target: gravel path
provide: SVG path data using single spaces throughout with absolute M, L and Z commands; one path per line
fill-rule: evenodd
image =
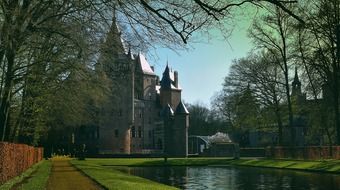
M 80 172 L 73 166 L 69 163 L 69 160 L 60 158 L 54 158 L 56 159 L 52 159 L 52 169 L 50 177 L 47 186 L 47 190 L 101 190 L 102 188 L 100 187 L 94 182 L 89 178 L 84 175 Z

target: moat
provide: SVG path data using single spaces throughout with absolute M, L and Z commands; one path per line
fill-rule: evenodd
M 179 166 L 177 167 L 125 167 L 118 170 L 120 170 L 127 173 L 145 178 L 165 184 L 177 187 L 181 189 L 192 189 L 199 190 L 214 189 L 227 190 L 254 190 L 261 189 L 265 190 L 288 189 L 297 189 L 302 190 L 306 189 L 319 190 L 336 190 L 340 189 L 340 175 L 333 174 L 315 173 L 296 171 L 291 170 L 273 169 L 249 167 L 220 166 L 214 167 L 189 167 Z

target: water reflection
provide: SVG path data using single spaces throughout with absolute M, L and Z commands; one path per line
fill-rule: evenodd
M 285 170 L 260 168 L 240 167 L 126 167 L 119 169 L 125 172 L 162 183 L 177 187 L 183 189 L 192 189 L 196 190 L 217 189 L 226 190 L 230 189 L 235 190 L 274 190 L 278 189 L 311 190 L 340 190 L 340 175 L 324 174 L 313 173 Z

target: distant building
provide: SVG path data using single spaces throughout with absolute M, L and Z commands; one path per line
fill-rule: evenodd
M 197 136 L 193 135 L 189 136 L 188 149 L 189 147 L 189 154 L 193 155 L 214 156 L 235 156 L 235 152 L 238 147 L 238 144 L 231 141 L 228 134 L 220 133 L 222 132 L 218 132 L 214 135 L 210 136 Z
M 147 153 L 157 153 L 166 154 L 170 156 L 187 156 L 188 152 L 188 141 L 189 113 L 181 99 L 181 95 L 182 89 L 179 84 L 179 77 L 177 71 L 172 71 L 167 64 L 160 81 L 153 69 L 142 54 L 133 55 L 130 51 L 126 52 L 124 45 L 120 38 L 118 28 L 112 27 L 108 39 L 110 43 L 114 45 L 114 51 L 101 56 L 109 56 L 110 59 L 103 57 L 96 67 L 98 70 L 102 70 L 112 81 L 115 89 L 112 98 L 112 102 L 102 108 L 103 119 L 98 129 L 98 142 L 97 149 L 99 154 L 124 154 Z
M 297 69 L 295 67 L 295 73 L 294 78 L 292 82 L 291 89 L 291 101 L 293 109 L 293 129 L 295 137 L 295 146 L 302 146 L 306 144 L 306 140 L 305 137 L 308 132 L 308 117 L 310 116 L 311 112 L 317 105 L 322 103 L 323 99 L 312 99 L 310 100 L 306 98 L 306 94 L 302 92 L 302 85 L 298 75 Z M 268 131 L 251 131 L 247 134 L 242 137 L 247 138 L 247 143 L 245 146 L 255 147 L 260 146 L 276 145 L 278 140 L 278 134 L 276 130 L 272 130 Z M 287 145 L 291 144 L 291 128 L 288 127 L 288 123 L 285 123 L 283 127 L 283 144 Z M 277 126 L 273 126 L 274 129 Z

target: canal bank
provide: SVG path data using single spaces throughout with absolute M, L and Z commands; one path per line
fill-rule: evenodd
M 228 161 L 228 164 L 231 165 L 241 166 L 256 167 L 272 168 L 283 169 L 297 170 L 310 172 L 329 173 L 340 174 L 340 160 L 299 160 L 279 159 L 241 159 L 237 160 L 232 160 Z
M 299 170 L 311 172 L 318 172 L 333 173 L 340 174 L 340 160 L 299 160 L 281 159 L 251 158 L 243 159 L 221 158 L 211 158 L 207 157 L 205 158 L 169 158 L 165 161 L 164 159 L 160 158 L 123 158 L 101 159 L 88 159 L 85 161 L 81 161 L 73 160 L 72 163 L 76 165 L 82 164 L 89 165 L 94 165 L 102 167 L 119 166 L 173 166 L 221 166 L 232 165 L 241 166 L 258 167 Z
M 229 158 L 168 158 L 166 162 L 161 158 L 126 158 L 122 159 L 116 158 L 111 159 L 88 159 L 84 161 L 73 160 L 70 162 L 100 184 L 110 189 L 113 187 L 124 187 L 124 189 L 132 189 L 137 186 L 143 189 L 174 189 L 172 187 L 161 184 L 162 181 L 155 182 L 151 176 L 148 180 L 146 176 L 139 175 L 133 171 L 127 170 L 129 172 L 122 172 L 122 168 L 138 168 L 144 170 L 143 168 L 150 169 L 157 168 L 167 173 L 167 170 L 175 168 L 185 168 L 185 171 L 196 171 L 196 168 L 200 168 L 204 170 L 207 168 L 218 168 L 218 170 L 224 172 L 225 168 L 243 166 L 250 167 L 255 169 L 262 170 L 261 168 L 267 169 L 271 168 L 284 169 L 287 171 L 294 170 L 308 176 L 307 172 L 318 172 L 318 175 L 335 175 L 337 179 L 340 172 L 340 160 L 319 160 L 315 161 L 293 160 L 254 159 L 242 159 L 236 160 Z M 232 172 L 238 172 L 238 168 L 237 170 L 229 170 Z M 179 178 L 188 178 L 185 175 Z M 281 174 L 285 170 L 279 170 Z M 271 175 L 263 174 L 265 176 L 269 176 Z M 173 182 L 169 182 L 171 185 Z

